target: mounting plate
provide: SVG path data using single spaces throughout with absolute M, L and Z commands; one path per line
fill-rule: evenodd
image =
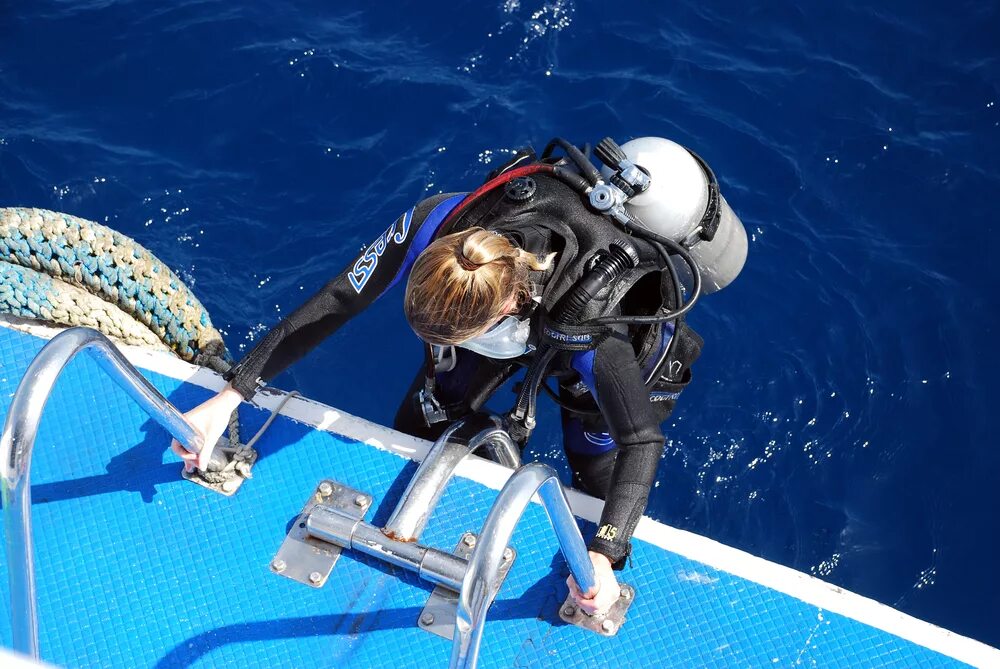
M 565 622 L 607 637 L 615 636 L 626 620 L 626 613 L 634 600 L 635 592 L 632 587 L 624 583 L 620 583 L 621 595 L 618 601 L 613 604 L 607 614 L 603 616 L 591 616 L 579 609 L 570 595 L 559 609 L 559 617 Z
M 323 480 L 319 484 L 292 525 L 281 546 L 270 564 L 270 571 L 314 588 L 320 588 L 325 584 L 331 571 L 342 551 L 340 547 L 310 536 L 305 529 L 305 521 L 314 506 L 321 504 L 331 507 L 354 518 L 362 519 L 372 502 L 371 496 L 331 480 Z
M 450 640 L 454 637 L 458 593 L 439 585 L 434 588 L 418 619 L 418 627 L 443 638 Z M 473 532 L 466 532 L 460 539 L 452 554 L 468 561 L 476 545 L 477 537 Z M 504 559 L 500 569 L 500 584 L 502 584 L 516 559 L 516 551 L 509 547 L 505 550 Z
M 221 471 L 206 472 L 196 469 L 190 472 L 182 471 L 183 478 L 208 489 L 228 497 L 234 495 L 239 489 L 245 480 L 252 478 L 252 468 L 258 458 L 258 454 L 255 449 L 241 444 L 235 448 L 230 447 L 228 439 L 221 437 L 215 449 L 226 456 L 227 464 Z

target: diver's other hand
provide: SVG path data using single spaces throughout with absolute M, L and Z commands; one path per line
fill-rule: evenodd
M 581 610 L 590 615 L 604 615 L 620 597 L 620 588 L 608 557 L 598 552 L 588 551 L 589 556 L 594 567 L 596 585 L 594 590 L 582 593 L 572 574 L 566 579 L 572 597 Z
M 184 414 L 189 423 L 201 434 L 204 440 L 204 447 L 199 454 L 190 453 L 174 439 L 170 446 L 174 453 L 184 460 L 185 470 L 189 472 L 196 467 L 205 470 L 211 457 L 213 449 L 227 428 L 230 416 L 240 403 L 243 397 L 228 384 L 225 388 L 216 395 Z

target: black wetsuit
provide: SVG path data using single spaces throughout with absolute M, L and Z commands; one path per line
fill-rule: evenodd
M 607 501 L 590 549 L 606 555 L 619 569 L 630 551 L 630 539 L 646 505 L 664 443 L 660 425 L 672 407 L 675 396 L 666 401 L 652 401 L 633 343 L 625 326 L 620 326 L 594 350 L 564 356 L 564 372 L 560 385 L 560 396 L 583 411 L 562 410 L 565 447 L 576 486 Z M 252 397 L 258 387 L 290 366 L 397 283 L 404 282 L 417 257 L 439 233 L 444 217 L 462 200 L 465 194 L 448 194 L 429 197 L 401 216 L 344 270 L 275 327 L 225 376 L 246 399 Z M 485 397 L 470 401 L 469 393 L 491 384 L 506 361 L 495 361 L 458 348 L 458 364 L 449 372 L 437 375 L 439 400 L 477 409 Z M 523 248 L 539 255 L 560 248 L 550 229 L 522 224 L 511 238 Z M 426 438 L 435 438 L 444 426 L 427 427 L 413 401 L 407 396 L 397 415 L 395 428 Z M 672 323 L 664 327 L 655 348 L 662 350 L 673 335 Z M 544 287 L 550 273 L 540 272 L 532 274 L 533 280 Z M 420 374 L 411 391 L 423 382 Z

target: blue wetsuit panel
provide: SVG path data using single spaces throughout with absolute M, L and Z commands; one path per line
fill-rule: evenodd
M 563 410 L 562 422 L 565 449 L 583 455 L 599 455 L 618 447 L 609 432 L 593 432 L 585 430 L 582 420 Z M 595 400 L 600 405 L 595 383 L 594 366 L 596 351 L 590 350 L 576 353 L 571 357 L 571 366 L 577 372 Z M 669 345 L 674 333 L 674 323 L 663 323 L 659 347 L 655 354 L 648 357 L 643 373 L 648 374 L 662 353 Z
M 576 454 L 594 456 L 602 454 L 612 450 L 618 446 L 608 432 L 592 432 L 585 430 L 582 421 L 578 418 L 573 416 L 568 412 L 562 411 L 562 423 L 564 446 L 566 450 Z
M 382 294 L 394 287 L 400 280 L 408 275 L 419 254 L 430 245 L 444 220 L 448 215 L 466 196 L 465 194 L 458 194 L 439 203 L 426 217 L 419 225 L 418 230 L 414 235 L 405 257 L 395 276 Z M 413 209 L 408 214 L 412 216 Z
M 569 451 L 583 455 L 598 455 L 609 451 L 617 447 L 609 432 L 590 432 L 585 429 L 580 418 L 572 416 L 568 411 L 562 411 L 562 423 L 564 438 L 564 447 Z M 595 400 L 598 401 L 594 372 L 595 350 L 574 353 L 571 359 L 571 366 L 577 372 Z

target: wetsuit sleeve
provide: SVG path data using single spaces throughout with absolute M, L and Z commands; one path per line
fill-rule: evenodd
M 429 245 L 445 216 L 464 195 L 446 194 L 428 198 L 401 216 L 340 273 L 270 331 L 242 360 L 225 374 L 224 378 L 245 398 L 251 398 L 257 389 L 301 358 L 350 319 L 407 276 L 418 254 Z
M 661 415 L 651 402 L 632 345 L 624 333 L 616 332 L 594 351 L 593 370 L 597 401 L 612 437 L 619 448 L 597 533 L 588 548 L 607 556 L 618 567 L 630 552 L 630 539 L 646 507 L 665 442 L 660 426 Z

